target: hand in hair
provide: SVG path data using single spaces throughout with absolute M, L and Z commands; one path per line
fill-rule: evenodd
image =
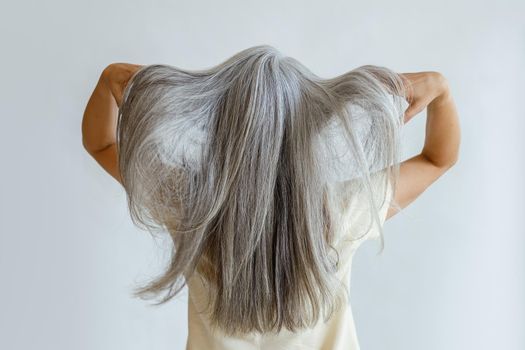
M 134 64 L 122 63 L 112 63 L 106 67 L 102 73 L 101 77 L 106 83 L 115 99 L 117 106 L 121 107 L 120 106 L 122 99 L 123 92 L 132 76 L 143 66 Z
M 414 116 L 419 113 L 424 109 L 435 99 L 441 96 L 449 93 L 448 83 L 445 77 L 441 73 L 432 71 L 427 72 L 407 73 L 401 74 L 405 84 L 407 101 L 409 102 L 409 106 L 405 112 L 405 123 L 409 121 Z
M 401 73 L 406 87 L 406 93 L 409 106 L 405 112 L 405 122 L 426 108 L 427 112 L 424 147 L 420 153 L 404 161 L 400 165 L 399 181 L 396 186 L 396 192 L 395 199 L 401 208 L 405 208 L 457 162 L 460 144 L 460 124 L 454 100 L 451 94 L 447 80 L 438 72 Z M 387 214 L 387 218 L 395 213 L 392 208 Z
M 82 121 L 82 144 L 87 151 L 106 171 L 118 181 L 121 181 L 118 166 L 118 156 L 116 146 L 116 126 L 118 115 L 118 109 L 121 103 L 123 92 L 129 81 L 135 72 L 139 70 L 142 66 L 133 64 L 121 63 L 113 63 L 106 67 L 101 74 L 88 102 L 85 109 Z

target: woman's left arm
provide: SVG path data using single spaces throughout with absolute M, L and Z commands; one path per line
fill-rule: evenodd
M 122 94 L 128 82 L 135 72 L 143 66 L 123 63 L 113 63 L 106 67 L 101 74 L 94 90 L 88 102 L 84 112 L 82 123 L 82 143 L 87 152 L 113 177 L 121 183 L 121 179 L 118 167 L 118 157 L 116 145 L 116 126 L 118 114 L 118 109 L 122 99 Z

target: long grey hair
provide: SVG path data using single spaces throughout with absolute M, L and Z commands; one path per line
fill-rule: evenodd
M 284 327 L 292 331 L 314 325 L 322 314 L 327 320 L 343 300 L 341 292 L 346 286 L 336 277 L 338 258 L 333 242 L 337 228 L 337 198 L 365 193 L 363 204 L 368 205 L 375 225 L 380 225 L 378 209 L 386 199 L 386 187 L 376 185 L 373 178 L 390 187 L 393 194 L 397 180 L 401 129 L 403 116 L 400 99 L 392 98 L 405 94 L 402 76 L 384 67 L 365 65 L 328 80 L 318 77 L 293 58 L 268 45 L 260 45 L 243 50 L 216 66 L 203 70 L 187 70 L 164 64 L 146 65 L 135 73 L 125 89 L 117 125 L 117 143 L 122 183 L 126 191 L 131 218 L 137 226 L 150 232 L 168 232 L 172 242 L 170 262 L 162 274 L 134 291 L 134 295 L 145 299 L 160 298 L 155 305 L 163 304 L 180 292 L 194 272 L 204 276 L 212 293 L 210 317 L 213 324 L 229 334 L 278 331 Z M 334 187 L 341 183 L 354 184 L 346 187 Z M 381 251 L 384 245 L 382 228 L 381 233 Z

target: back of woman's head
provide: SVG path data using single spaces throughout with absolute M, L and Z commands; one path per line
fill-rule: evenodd
M 217 66 L 205 70 L 191 71 L 160 64 L 144 66 L 133 77 L 125 90 L 117 127 L 119 166 L 132 218 L 135 224 L 152 232 L 168 232 L 173 244 L 171 259 L 165 271 L 157 278 L 137 290 L 136 295 L 143 297 L 156 297 L 163 293 L 159 305 L 179 293 L 193 273 L 199 273 L 212 291 L 210 315 L 213 324 L 229 334 L 254 331 L 264 332 L 286 328 L 293 331 L 314 324 L 322 314 L 327 319 L 344 299 L 346 287 L 337 277 L 338 255 L 332 244 L 337 228 L 338 198 L 364 193 L 375 223 L 379 225 L 376 178 L 395 187 L 399 151 L 399 135 L 402 118 L 401 107 L 391 95 L 403 96 L 402 82 L 397 74 L 383 67 L 363 66 L 332 79 L 320 79 L 294 59 L 283 55 L 272 46 L 262 45 L 243 50 Z M 356 184 L 348 187 L 333 187 L 340 183 Z

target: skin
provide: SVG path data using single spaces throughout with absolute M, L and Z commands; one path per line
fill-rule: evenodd
M 87 152 L 114 178 L 121 184 L 121 179 L 118 168 L 118 157 L 116 145 L 116 128 L 118 111 L 122 98 L 123 91 L 132 75 L 142 67 L 141 65 L 122 63 L 115 63 L 106 67 L 101 74 L 93 92 L 88 102 L 83 116 L 82 125 L 82 139 L 83 145 Z
M 446 78 L 440 72 L 428 71 L 427 72 L 401 73 L 407 92 L 407 99 L 409 106 L 405 113 L 404 119 L 405 124 L 426 108 L 427 114 L 424 146 L 420 153 L 400 163 L 400 174 L 396 189 L 395 200 L 402 209 L 409 205 L 431 185 L 457 162 L 460 143 L 460 127 L 456 107 Z M 133 74 L 140 69 L 141 65 L 122 63 L 112 63 L 104 69 L 88 102 L 83 116 L 82 125 L 83 146 L 90 155 L 114 178 L 121 184 L 121 179 L 118 168 L 118 156 L 116 146 L 116 126 L 118 111 L 122 98 L 123 91 Z M 388 209 L 386 220 L 397 213 L 393 208 Z
M 395 200 L 402 209 L 409 205 L 443 174 L 456 164 L 458 159 L 460 143 L 460 128 L 457 110 L 447 80 L 440 72 L 431 72 L 402 73 L 406 88 L 409 105 L 404 116 L 405 123 L 409 121 L 416 115 L 426 108 L 427 112 L 425 139 L 422 151 L 418 154 L 400 163 L 399 181 L 396 186 Z M 396 213 L 394 208 L 390 207 L 386 219 L 388 219 Z

